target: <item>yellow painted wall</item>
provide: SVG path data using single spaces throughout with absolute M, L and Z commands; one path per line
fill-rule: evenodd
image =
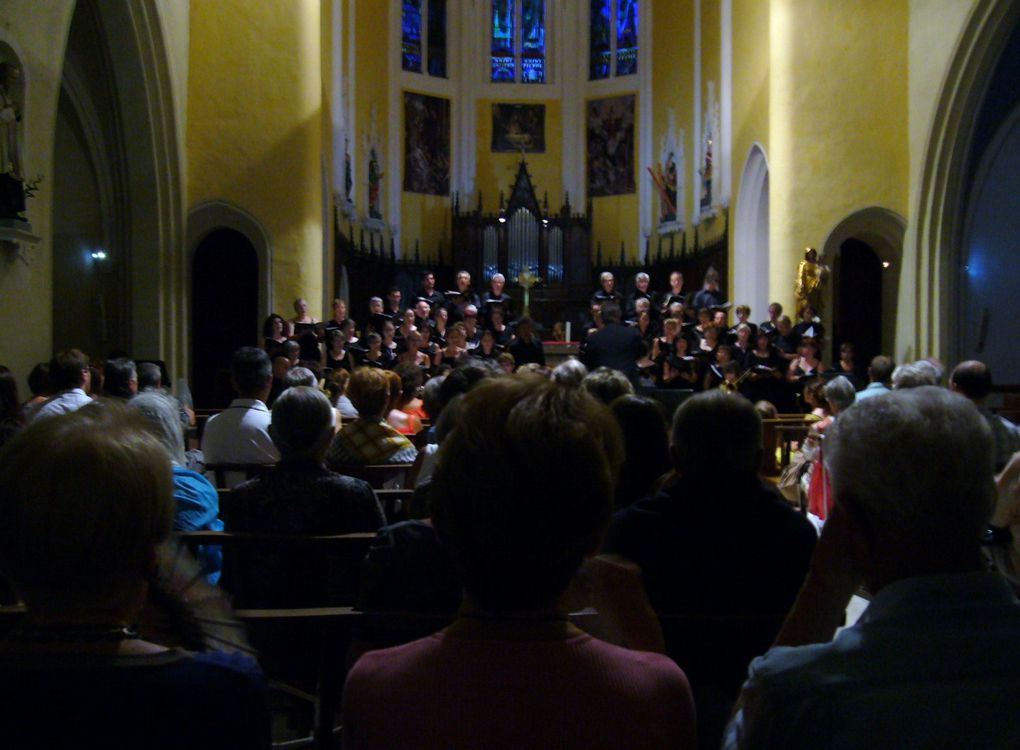
M 904 0 L 858 3 L 824 2 L 817 0 L 772 0 L 770 22 L 770 91 L 769 95 L 770 185 L 770 297 L 792 308 L 794 271 L 806 245 L 821 246 L 834 225 L 853 212 L 868 206 L 881 206 L 906 216 L 909 179 L 908 119 L 908 3 Z
M 52 227 L 53 139 L 65 41 L 75 4 L 69 0 L 41 4 L 33 0 L 6 0 L 0 7 L 0 39 L 14 47 L 21 56 L 24 69 L 22 74 L 26 89 L 25 117 L 29 126 L 24 128 L 23 158 L 27 175 L 43 174 L 44 181 L 35 197 L 28 200 L 26 214 L 34 233 L 43 239 L 37 246 L 27 252 L 28 265 L 6 250 L 0 256 L 0 361 L 17 375 L 21 395 L 28 396 L 26 379 L 31 367 L 39 361 L 48 361 L 52 355 Z
M 702 137 L 704 137 L 705 115 L 709 106 L 709 83 L 713 83 L 716 106 L 721 108 L 721 13 L 720 0 L 701 0 L 700 26 L 701 36 L 701 119 Z M 726 223 L 719 217 L 700 222 L 699 231 L 699 241 L 703 245 L 720 240 Z M 713 172 L 717 169 L 718 161 L 721 156 L 721 143 L 720 136 L 717 132 L 713 146 Z M 721 191 L 721 177 L 717 172 L 713 177 L 713 203 L 718 203 Z M 699 160 L 702 152 L 700 142 L 692 152 Z M 694 187 L 700 195 L 700 184 Z
M 387 196 L 393 182 L 399 186 L 401 176 L 389 174 L 386 147 L 389 127 L 399 127 L 399 114 L 389 112 L 387 47 L 389 42 L 388 27 L 392 3 L 375 0 L 350 0 L 354 17 L 357 64 L 354 89 L 355 129 L 352 139 L 352 157 L 356 166 L 353 198 L 359 217 L 368 217 L 368 155 L 367 140 L 372 137 L 381 149 L 383 175 L 381 197 L 383 214 L 388 223 L 393 220 L 385 216 L 388 209 Z
M 272 306 L 277 312 L 289 313 L 293 298 L 306 297 L 312 305 L 312 314 L 322 318 L 323 310 L 317 309 L 323 294 L 321 153 L 323 148 L 321 109 L 320 3 L 315 0 L 293 0 L 283 3 L 242 0 L 193 0 L 191 7 L 191 42 L 187 140 L 188 150 L 188 206 L 212 199 L 227 200 L 252 214 L 266 229 L 272 241 Z
M 685 188 L 683 203 L 678 208 L 678 214 L 689 228 L 691 213 L 691 165 L 696 153 L 693 141 L 693 93 L 694 59 L 693 51 L 694 0 L 659 0 L 654 4 L 652 91 L 653 142 L 652 147 L 653 161 L 659 162 L 662 142 L 669 124 L 669 109 L 674 111 L 677 127 L 684 130 L 684 149 L 686 164 L 680 176 Z M 650 226 L 658 227 L 659 209 L 658 196 L 653 193 Z M 655 252 L 657 235 L 653 229 L 651 252 Z M 667 280 L 653 280 L 654 284 L 665 287 Z M 649 180 L 648 171 L 643 171 L 639 179 Z
M 484 212 L 493 212 L 497 210 L 500 190 L 508 200 L 521 158 L 519 153 L 497 153 L 492 151 L 492 105 L 497 103 L 545 104 L 545 151 L 541 153 L 529 153 L 524 155 L 539 202 L 548 193 L 550 213 L 559 212 L 563 199 L 562 172 L 563 149 L 562 128 L 562 106 L 560 100 L 526 101 L 509 99 L 481 99 L 477 101 L 477 146 L 476 189 L 482 193 Z M 462 200 L 462 210 L 475 207 L 478 198 L 474 195 L 466 207 Z

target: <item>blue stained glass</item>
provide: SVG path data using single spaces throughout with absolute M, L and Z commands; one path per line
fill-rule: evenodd
M 545 25 L 544 0 L 522 0 L 522 16 L 521 20 L 522 36 L 521 78 L 523 83 L 545 83 Z
M 516 77 L 515 73 L 514 22 L 514 0 L 493 0 L 492 5 L 491 66 L 491 81 L 496 82 L 514 82 Z
M 446 54 L 447 50 L 446 23 L 447 18 L 446 7 L 446 0 L 429 0 L 428 7 L 428 72 L 430 76 L 447 77 L 446 66 Z
M 612 15 L 611 0 L 591 0 L 590 9 L 590 42 L 589 75 L 590 80 L 596 80 L 608 78 L 611 72 L 611 43 Z
M 421 29 L 422 17 L 421 8 L 422 0 L 402 0 L 402 41 L 401 46 L 402 66 L 403 70 L 420 73 L 422 69 L 422 46 Z
M 638 0 L 617 0 L 617 49 L 616 76 L 636 74 L 637 70 L 638 30 Z

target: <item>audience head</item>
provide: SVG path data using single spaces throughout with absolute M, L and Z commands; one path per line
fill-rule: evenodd
M 388 378 L 384 371 L 376 368 L 363 367 L 355 370 L 348 385 L 348 396 L 358 412 L 361 419 L 370 420 L 377 420 L 385 418 L 390 397 L 390 386 Z
M 776 419 L 778 416 L 778 409 L 772 402 L 764 400 L 760 400 L 754 403 L 754 409 L 759 415 L 761 419 Z
M 177 404 L 171 397 L 159 391 L 143 391 L 128 402 L 128 411 L 137 412 L 146 420 L 148 430 L 163 446 L 170 460 L 179 466 L 184 466 L 186 462 L 183 430 Z
M 329 395 L 330 402 L 336 407 L 340 397 L 345 394 L 350 378 L 350 374 L 346 369 L 338 368 L 331 371 L 323 387 Z
M 328 447 L 334 431 L 335 411 L 324 394 L 314 387 L 300 385 L 289 388 L 278 396 L 273 405 L 269 433 L 284 460 L 299 458 L 311 458 L 321 461 Z
M 830 412 L 834 415 L 838 415 L 854 404 L 856 396 L 856 392 L 851 382 L 847 377 L 840 375 L 825 384 L 823 391 L 824 397 L 829 406 Z
M 301 386 L 316 387 L 318 382 L 315 374 L 309 368 L 298 366 L 289 369 L 286 373 L 283 379 L 283 384 L 285 389 Z
M 34 397 L 46 395 L 50 393 L 51 387 L 49 371 L 50 366 L 47 361 L 42 363 L 37 363 L 32 369 L 28 377 L 28 385 L 30 390 Z
M 992 378 L 989 368 L 982 362 L 975 360 L 970 360 L 959 363 L 954 369 L 950 377 L 950 386 L 953 391 L 958 393 L 976 403 L 981 404 L 991 391 L 992 385 Z
M 621 396 L 626 395 L 633 395 L 634 391 L 633 383 L 621 372 L 607 367 L 599 367 L 583 378 L 582 384 L 585 390 L 604 404 L 608 405 Z
M 746 478 L 757 476 L 762 450 L 762 428 L 761 419 L 750 402 L 716 389 L 687 398 L 676 411 L 672 427 L 672 454 L 674 468 L 686 478 L 698 481 L 717 481 L 719 477 Z
M 443 443 L 433 478 L 432 511 L 436 531 L 453 556 L 470 603 L 496 614 L 543 611 L 555 605 L 585 556 L 595 553 L 611 513 L 613 490 L 622 453 L 619 429 L 609 410 L 578 388 L 565 388 L 545 379 L 516 377 L 488 380 L 462 399 L 457 426 Z M 492 483 L 491 466 L 504 467 L 504 479 Z
M 888 386 L 891 382 L 892 374 L 894 370 L 894 362 L 890 357 L 883 355 L 878 355 L 872 359 L 868 369 L 869 381 L 876 383 L 881 383 Z
M 137 364 L 137 378 L 139 390 L 157 389 L 162 386 L 162 375 L 159 366 L 151 362 L 143 362 Z
M 19 397 L 16 377 L 7 367 L 0 371 L 0 422 L 20 421 L 21 405 Z
M 552 372 L 552 377 L 553 381 L 560 385 L 573 387 L 580 386 L 583 381 L 588 374 L 586 366 L 579 360 L 573 357 L 570 357 L 555 367 Z
M 440 390 L 446 379 L 446 375 L 441 375 L 430 378 L 423 388 L 422 397 L 422 407 L 425 413 L 431 421 L 435 424 L 439 417 L 443 406 Z
M 423 379 L 422 369 L 415 363 L 406 362 L 396 365 L 393 371 L 400 382 L 400 388 L 402 395 L 398 404 L 397 408 L 407 404 L 417 397 L 418 392 L 422 385 Z
M 301 350 L 299 342 L 291 339 L 283 343 L 282 350 L 284 356 L 290 361 L 292 365 L 297 363 L 300 359 L 300 352 Z
M 272 385 L 272 365 L 265 351 L 254 347 L 243 347 L 234 352 L 231 367 L 231 373 L 233 386 L 241 398 L 265 400 Z
M 938 384 L 932 369 L 915 362 L 901 365 L 894 370 L 892 376 L 892 388 L 898 390 Z
M 825 381 L 820 377 L 813 377 L 804 384 L 803 391 L 804 401 L 813 408 L 820 408 L 828 412 L 828 405 L 824 395 Z
M 622 311 L 620 305 L 614 301 L 611 300 L 603 302 L 601 312 L 602 320 L 606 323 L 620 323 L 622 320 Z
M 91 378 L 89 357 L 77 349 L 69 349 L 56 354 L 50 362 L 49 369 L 50 382 L 52 390 L 56 392 L 77 388 L 81 388 L 87 391 Z
M 849 513 L 867 544 L 864 577 L 873 593 L 886 583 L 904 577 L 955 571 L 962 566 L 981 567 L 979 544 L 995 498 L 992 439 L 986 422 L 967 399 L 941 388 L 923 386 L 865 400 L 845 412 L 827 433 L 826 454 L 836 502 Z
M 139 391 L 139 385 L 136 366 L 132 360 L 125 358 L 118 358 L 106 362 L 104 368 L 103 391 L 104 395 L 125 400 L 132 398 Z
M 35 421 L 11 439 L 0 454 L 0 568 L 7 575 L 31 612 L 64 621 L 87 612 L 93 619 L 129 623 L 145 597 L 145 581 L 155 564 L 155 547 L 171 533 L 175 509 L 171 468 L 165 449 L 147 429 L 145 420 L 113 401 L 102 405 L 90 405 L 66 415 Z
M 615 491 L 615 504 L 618 509 L 650 494 L 659 478 L 671 468 L 667 425 L 659 404 L 650 398 L 634 395 L 625 395 L 613 400 L 610 407 L 621 429 L 625 456 Z

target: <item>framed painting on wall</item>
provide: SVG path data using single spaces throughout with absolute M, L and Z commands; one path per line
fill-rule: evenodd
M 587 104 L 587 187 L 589 198 L 636 193 L 635 164 L 635 95 L 625 95 L 609 98 L 589 100 Z
M 408 92 L 404 92 L 405 151 L 403 189 L 407 192 L 441 195 L 448 195 L 450 191 L 451 142 L 450 129 L 450 101 L 447 99 Z
M 492 105 L 492 144 L 490 149 L 494 152 L 533 153 L 545 153 L 544 129 L 545 119 L 545 104 L 518 104 L 496 103 Z

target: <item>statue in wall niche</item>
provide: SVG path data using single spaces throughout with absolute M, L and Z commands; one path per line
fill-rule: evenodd
M 795 293 L 797 315 L 800 316 L 805 306 L 811 306 L 816 312 L 822 310 L 822 294 L 824 283 L 827 280 L 830 268 L 819 261 L 817 250 L 811 247 L 806 247 L 804 259 L 798 265 Z
M 0 64 L 0 219 L 12 219 L 27 221 L 21 214 L 25 209 L 25 200 L 26 196 L 21 143 L 21 124 L 23 108 L 22 103 L 18 101 L 18 82 L 20 78 L 20 69 L 15 62 L 3 61 Z
M 371 219 L 382 219 L 381 204 L 381 181 L 384 175 L 381 171 L 378 156 L 376 149 L 372 147 L 369 152 L 368 175 L 368 214 Z

